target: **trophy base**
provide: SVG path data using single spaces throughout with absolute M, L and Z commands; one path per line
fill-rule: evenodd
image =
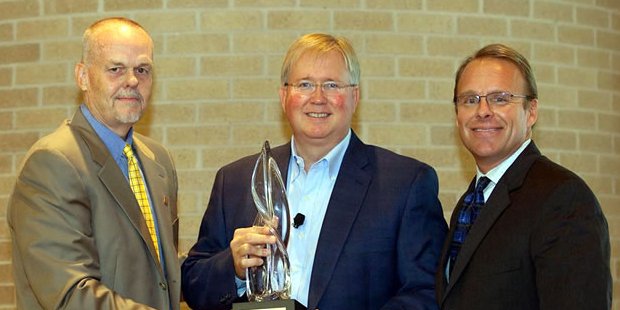
M 295 300 L 291 299 L 285 300 L 278 300 L 270 301 L 254 302 L 234 303 L 232 309 L 235 310 L 306 310 L 307 308 Z

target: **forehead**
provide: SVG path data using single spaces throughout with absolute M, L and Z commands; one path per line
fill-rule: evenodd
M 341 79 L 346 76 L 348 73 L 343 55 L 335 49 L 327 52 L 313 52 L 309 51 L 302 54 L 296 62 L 292 64 L 290 76 L 294 79 L 307 78 L 334 79 Z
M 113 25 L 102 27 L 92 35 L 92 48 L 90 52 L 96 55 L 104 57 L 106 61 L 111 60 L 107 58 L 122 58 L 139 59 L 143 62 L 145 61 L 149 62 L 152 58 L 153 50 L 153 43 L 149 35 L 141 29 L 122 24 L 120 25 Z
M 483 58 L 471 61 L 464 69 L 458 83 L 457 88 L 460 92 L 469 91 L 489 91 L 500 90 L 521 91 L 525 86 L 525 80 L 522 74 L 516 65 L 510 61 L 493 58 Z

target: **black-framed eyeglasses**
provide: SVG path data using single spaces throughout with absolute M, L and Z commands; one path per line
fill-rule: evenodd
M 328 96 L 337 94 L 341 92 L 345 89 L 351 87 L 356 87 L 356 84 L 348 84 L 340 82 L 332 81 L 328 81 L 321 83 L 306 80 L 302 80 L 294 83 L 285 83 L 284 86 L 291 87 L 296 91 L 300 93 L 305 95 L 309 95 L 315 92 L 318 86 L 320 85 L 321 89 L 324 94 Z
M 492 92 L 485 95 L 471 94 L 457 96 L 454 101 L 457 106 L 462 107 L 474 107 L 478 105 L 482 99 L 482 98 L 486 98 L 487 103 L 491 106 L 500 107 L 505 106 L 512 102 L 514 102 L 514 98 L 525 98 L 528 100 L 534 99 L 534 96 L 524 95 L 518 95 L 507 92 L 501 91 L 503 92 Z

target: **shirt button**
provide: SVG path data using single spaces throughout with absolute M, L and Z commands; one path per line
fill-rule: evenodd
M 167 290 L 167 286 L 166 283 L 162 282 L 160 282 L 159 285 L 164 291 Z

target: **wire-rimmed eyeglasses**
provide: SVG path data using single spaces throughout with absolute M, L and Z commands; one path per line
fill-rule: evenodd
M 455 104 L 459 107 L 475 107 L 481 102 L 482 98 L 486 98 L 487 103 L 491 106 L 496 107 L 502 107 L 507 105 L 512 102 L 514 98 L 525 98 L 528 100 L 534 99 L 534 97 L 529 95 L 519 95 L 513 94 L 509 92 L 502 91 L 500 92 L 492 92 L 485 95 L 469 94 L 458 96 L 454 99 Z
M 318 86 L 320 85 L 322 91 L 326 96 L 335 95 L 341 93 L 345 89 L 351 87 L 357 87 L 357 84 L 346 84 L 341 82 L 331 81 L 327 81 L 320 83 L 315 82 L 306 80 L 302 80 L 294 83 L 285 83 L 284 86 L 291 87 L 296 91 L 300 93 L 305 95 L 309 95 L 315 92 Z

